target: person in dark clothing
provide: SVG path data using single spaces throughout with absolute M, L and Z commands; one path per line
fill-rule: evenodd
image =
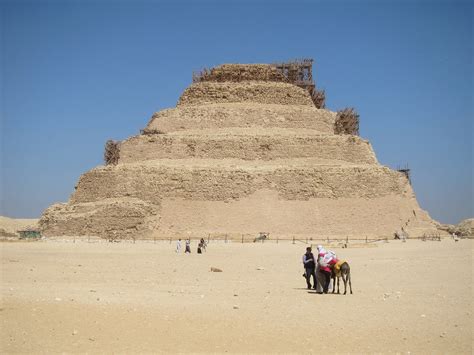
M 322 275 L 323 273 L 324 278 L 323 293 L 326 294 L 328 293 L 328 291 L 331 279 L 331 272 L 329 272 L 325 270 L 321 270 Z
M 314 257 L 312 251 L 311 247 L 307 247 L 306 252 L 303 256 L 303 263 L 305 270 L 305 274 L 304 274 L 307 284 L 307 288 L 310 289 L 312 288 L 311 281 L 311 275 L 313 278 L 313 288 L 316 289 L 317 283 L 317 281 L 315 271 L 316 265 Z
M 200 242 L 202 251 L 206 251 L 207 244 L 204 239 L 205 238 L 201 238 Z

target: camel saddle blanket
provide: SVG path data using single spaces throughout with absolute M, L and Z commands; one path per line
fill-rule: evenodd
M 345 264 L 345 260 L 338 260 L 338 262 L 334 265 L 333 270 L 336 277 L 341 277 L 341 267 L 344 262 Z

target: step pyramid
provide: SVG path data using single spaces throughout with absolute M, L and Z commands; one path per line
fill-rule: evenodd
M 419 234 L 436 229 L 436 223 L 419 207 L 407 175 L 379 164 L 370 143 L 356 135 L 335 133 L 337 113 L 317 108 L 311 93 L 315 86 L 307 87 L 296 80 L 288 80 L 290 74 L 275 65 L 257 64 L 233 64 L 219 66 L 202 74 L 184 91 L 175 107 L 155 113 L 140 134 L 107 146 L 114 153 L 107 165 L 94 168 L 81 176 L 68 203 L 55 204 L 44 211 L 40 223 L 44 236 L 93 236 L 125 238 L 168 238 L 172 236 L 196 237 L 226 235 L 230 238 L 253 238 L 262 231 L 283 237 L 304 237 L 390 236 L 402 227 L 410 233 Z

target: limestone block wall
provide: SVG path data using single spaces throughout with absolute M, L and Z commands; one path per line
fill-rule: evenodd
M 272 190 L 260 190 L 253 194 L 233 202 L 192 200 L 177 198 L 165 198 L 162 203 L 162 212 L 157 236 L 176 233 L 182 235 L 191 230 L 195 236 L 220 235 L 225 234 L 239 242 L 243 233 L 245 239 L 251 240 L 262 231 L 272 231 L 271 237 L 302 238 L 308 237 L 317 238 L 343 238 L 347 236 L 360 238 L 390 236 L 403 225 L 413 238 L 425 231 L 434 231 L 432 221 L 419 207 L 415 198 L 391 195 L 369 199 L 353 198 L 311 198 L 307 200 L 281 200 L 277 192 Z
M 121 146 L 119 163 L 123 164 L 156 159 L 182 159 L 189 158 L 220 159 L 231 158 L 247 160 L 264 160 L 300 158 L 319 158 L 333 161 L 337 160 L 360 164 L 376 164 L 377 160 L 370 144 L 361 138 L 353 136 L 334 136 L 303 134 L 279 134 L 267 129 L 266 134 L 262 132 L 251 135 L 252 131 L 239 135 L 228 131 L 220 135 L 211 131 L 206 134 L 164 134 L 142 135 L 135 136 L 122 142 Z
M 413 196 L 411 187 L 404 175 L 387 168 L 367 165 L 361 166 L 299 166 L 277 161 L 273 164 L 249 163 L 242 161 L 230 161 L 224 165 L 218 161 L 206 161 L 168 160 L 164 161 L 153 161 L 153 164 L 128 164 L 95 168 L 81 176 L 76 190 L 71 199 L 72 204 L 98 201 L 110 198 L 131 197 L 140 199 L 148 203 L 159 205 L 161 200 L 168 197 L 196 200 L 230 200 L 242 198 L 262 189 L 276 190 L 281 198 L 287 200 L 306 200 L 310 198 L 372 198 L 390 195 Z
M 236 127 L 253 127 L 303 129 L 311 129 L 321 133 L 334 134 L 334 124 L 337 113 L 322 109 L 317 109 L 313 106 L 301 105 L 296 105 L 233 103 L 222 103 L 194 106 L 181 106 L 177 108 L 163 110 L 154 114 L 144 131 L 149 132 L 159 131 L 165 133 L 177 131 L 203 129 L 214 129 Z
M 180 98 L 177 105 L 179 107 L 183 105 L 199 105 L 211 103 L 223 103 L 240 102 L 270 104 L 293 105 L 300 105 L 315 106 L 308 91 L 291 84 L 277 82 L 249 81 L 247 82 L 204 82 L 194 83 L 186 89 Z

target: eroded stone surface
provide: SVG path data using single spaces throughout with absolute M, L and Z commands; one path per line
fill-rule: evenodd
M 203 82 L 195 83 L 186 89 L 180 98 L 177 105 L 178 107 L 186 105 L 199 105 L 213 103 L 235 103 L 242 102 L 268 104 L 291 105 L 299 105 L 314 106 L 311 97 L 307 91 L 292 84 L 276 82 L 252 81 L 246 81 L 244 82 Z
M 313 106 L 304 105 L 263 104 L 251 102 L 214 103 L 191 106 L 180 106 L 176 108 L 168 109 L 155 113 L 144 131 L 149 132 L 159 131 L 164 133 L 189 130 L 208 129 L 248 128 L 252 127 L 263 128 L 307 129 L 322 133 L 333 135 L 336 113 L 326 110 L 318 109 Z
M 140 135 L 132 137 L 122 142 L 121 146 L 119 163 L 124 164 L 147 160 L 166 159 L 184 159 L 188 158 L 217 159 L 270 160 L 281 159 L 316 158 L 360 164 L 376 164 L 377 162 L 371 146 L 368 142 L 356 136 L 324 135 L 298 131 L 263 129 L 259 130 L 251 129 L 243 129 L 237 130 L 227 129 L 220 131 L 215 130 L 199 131 L 186 131 L 175 134 L 162 134 Z

